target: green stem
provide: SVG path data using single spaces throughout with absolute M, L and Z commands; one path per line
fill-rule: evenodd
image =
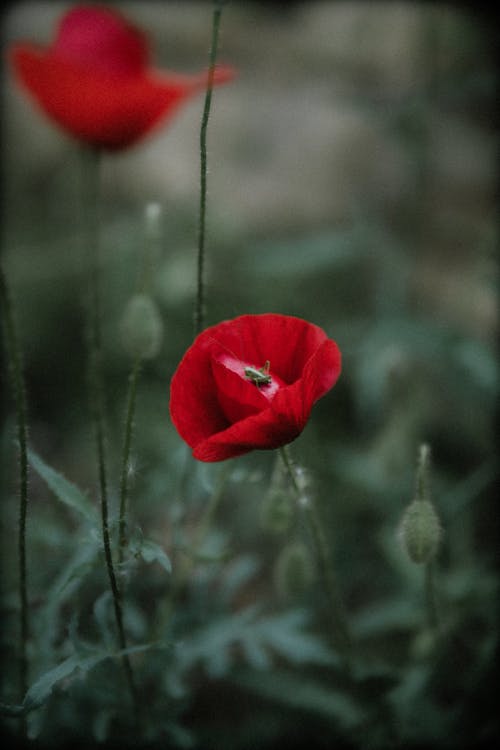
M 122 456 L 122 465 L 120 487 L 119 535 L 119 564 L 123 562 L 125 549 L 127 538 L 127 513 L 128 491 L 129 465 L 131 443 L 133 427 L 133 418 L 134 414 L 137 389 L 137 385 L 142 365 L 142 360 L 140 356 L 135 359 L 132 371 L 129 378 L 129 385 L 127 405 L 124 442 Z
M 6 279 L 2 268 L 0 265 L 0 300 L 5 323 L 6 346 L 16 406 L 17 430 L 19 449 L 19 499 L 18 552 L 19 576 L 20 623 L 20 660 L 19 669 L 20 695 L 23 700 L 28 688 L 28 671 L 27 644 L 29 632 L 28 612 L 26 547 L 26 531 L 28 496 L 27 426 L 27 407 L 22 358 L 16 327 L 15 317 Z M 21 728 L 24 735 L 26 730 L 25 718 L 23 715 Z
M 351 641 L 347 621 L 329 551 L 329 546 L 324 532 L 323 525 L 318 513 L 313 497 L 305 494 L 298 481 L 295 467 L 290 456 L 288 446 L 283 446 L 279 451 L 286 468 L 298 502 L 305 514 L 314 543 L 318 558 L 319 568 L 324 590 L 328 598 L 330 614 L 332 625 L 332 636 L 334 644 L 341 655 L 346 659 L 350 649 Z
M 127 645 L 124 627 L 121 596 L 114 568 L 109 528 L 108 491 L 106 466 L 104 416 L 104 390 L 102 378 L 101 327 L 101 313 L 99 281 L 99 152 L 85 151 L 83 155 L 83 183 L 84 195 L 83 206 L 86 213 L 84 217 L 84 230 L 87 238 L 89 258 L 89 301 L 87 315 L 88 373 L 90 404 L 94 430 L 100 493 L 101 527 L 106 566 L 112 596 L 120 650 L 125 650 Z M 137 720 L 139 719 L 139 703 L 131 663 L 128 655 L 124 654 L 122 660 Z
M 207 85 L 200 132 L 200 195 L 198 237 L 197 274 L 197 289 L 194 318 L 194 326 L 195 336 L 203 330 L 205 311 L 204 268 L 205 262 L 205 240 L 207 177 L 207 130 L 211 104 L 215 66 L 217 51 L 219 31 L 222 8 L 219 3 L 215 3 L 212 22 L 212 34 Z
M 427 624 L 431 630 L 436 630 L 439 625 L 439 621 L 437 607 L 437 601 L 435 583 L 434 568 L 433 561 L 426 563 L 424 572 L 425 578 L 425 596 L 427 616 Z

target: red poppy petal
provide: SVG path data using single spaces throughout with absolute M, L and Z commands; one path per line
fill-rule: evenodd
M 286 415 L 286 419 L 301 431 L 305 425 L 315 402 L 332 388 L 341 373 L 341 354 L 335 342 L 327 338 L 309 359 L 304 368 L 301 378 L 288 388 L 279 391 L 272 404 L 273 411 L 279 415 Z
M 341 354 L 335 342 L 329 339 L 323 330 L 300 319 L 268 314 L 257 316 L 242 316 L 231 321 L 225 321 L 202 332 L 195 340 L 184 356 L 172 380 L 170 409 L 174 423 L 181 435 L 192 448 L 194 457 L 203 461 L 218 461 L 244 454 L 254 449 L 273 449 L 289 443 L 299 435 L 307 423 L 313 404 L 333 386 L 341 372 Z M 248 364 L 248 351 L 255 357 L 254 367 L 262 367 L 265 354 L 260 348 L 259 333 L 267 346 L 274 341 L 280 352 L 275 361 L 283 363 L 287 353 L 301 362 L 301 373 L 289 386 L 270 368 L 271 384 L 259 387 L 245 379 L 245 369 Z M 269 328 L 276 324 L 277 334 L 270 334 Z M 283 337 L 283 330 L 289 335 Z
M 245 360 L 253 360 L 262 364 L 267 360 L 270 360 L 271 370 L 289 385 L 300 377 L 304 365 L 312 354 L 327 337 L 322 329 L 300 318 L 278 314 L 270 313 L 258 315 L 244 315 L 217 325 L 217 339 L 223 345 L 234 351 L 237 356 Z
M 219 404 L 212 371 L 209 345 L 198 337 L 196 346 L 192 346 L 187 350 L 171 380 L 170 391 L 170 412 L 173 423 L 181 436 L 191 447 L 215 433 L 225 430 L 230 425 Z
M 303 387 L 303 402 L 311 407 L 315 402 L 329 391 L 336 382 L 341 372 L 341 354 L 337 344 L 332 340 L 326 339 L 314 353 L 307 362 L 304 368 L 301 380 Z
M 304 369 L 303 377 L 291 386 L 280 389 L 268 408 L 255 415 L 237 422 L 222 432 L 211 436 L 194 447 L 193 456 L 201 461 L 218 461 L 237 456 L 254 449 L 274 449 L 293 441 L 303 430 L 309 417 L 313 404 L 333 386 L 340 375 L 341 365 L 341 356 L 337 345 L 331 340 L 327 339 L 310 358 Z
M 215 434 L 195 445 L 192 455 L 199 460 L 209 462 L 219 461 L 238 456 L 255 449 L 270 449 L 277 448 L 294 440 L 300 433 L 303 426 L 299 428 L 294 422 L 289 422 L 286 414 L 277 414 L 272 406 L 254 415 L 235 423 L 222 432 Z
M 261 411 L 268 406 L 268 400 L 257 386 L 227 367 L 223 362 L 217 359 L 212 359 L 212 369 L 217 390 L 218 401 L 230 424 L 236 422 Z
M 74 136 L 95 146 L 111 149 L 125 148 L 140 139 L 184 100 L 200 89 L 207 74 L 199 74 L 192 76 L 172 76 L 171 82 L 166 75 L 157 78 L 109 76 L 86 71 L 46 55 L 35 47 L 26 44 L 14 46 L 12 53 L 13 66 L 22 82 L 49 116 Z M 216 82 L 228 80 L 229 72 L 223 68 L 216 78 Z
M 91 6 L 79 6 L 66 13 L 61 20 L 56 38 L 50 49 L 50 53 L 62 60 L 82 67 L 88 71 L 100 71 L 108 74 L 127 75 L 137 75 L 146 70 L 148 62 L 148 43 L 145 35 L 118 13 L 107 8 L 99 8 Z

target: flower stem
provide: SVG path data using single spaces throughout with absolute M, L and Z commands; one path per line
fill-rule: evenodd
M 106 566 L 113 600 L 115 618 L 118 634 L 118 642 L 120 650 L 125 650 L 127 645 L 124 627 L 121 595 L 114 568 L 109 528 L 108 492 L 105 447 L 104 412 L 104 389 L 102 379 L 101 344 L 101 311 L 99 281 L 99 152 L 87 151 L 83 155 L 83 206 L 86 213 L 84 217 L 84 229 L 88 244 L 87 249 L 89 253 L 89 299 L 87 317 L 88 375 L 91 414 L 93 420 L 100 493 L 101 519 L 101 527 Z M 137 722 L 139 720 L 139 702 L 131 664 L 128 654 L 122 654 L 122 662 L 134 707 Z
M 138 381 L 142 365 L 142 358 L 139 356 L 135 359 L 132 371 L 129 378 L 129 385 L 127 403 L 125 430 L 122 458 L 122 465 L 120 487 L 119 535 L 119 548 L 118 553 L 119 565 L 123 562 L 125 549 L 127 538 L 127 512 L 128 490 L 129 465 L 130 451 L 133 427 L 133 421 Z
M 426 563 L 424 572 L 425 578 L 425 595 L 427 615 L 427 622 L 430 629 L 436 631 L 439 625 L 439 620 L 437 606 L 437 602 L 433 560 Z
M 197 288 L 194 317 L 194 327 L 195 337 L 204 329 L 205 305 L 204 273 L 205 257 L 205 239 L 207 180 L 207 130 L 211 104 L 215 66 L 222 6 L 220 2 L 215 2 L 213 11 L 212 24 L 212 34 L 207 85 L 206 90 L 204 107 L 200 131 L 200 194 L 198 236 L 197 272 Z
M 20 642 L 19 687 L 21 700 L 23 700 L 28 688 L 28 671 L 27 644 L 29 632 L 28 613 L 26 545 L 26 531 L 28 496 L 27 428 L 27 408 L 21 349 L 19 344 L 14 313 L 9 291 L 3 268 L 0 265 L 0 301 L 4 317 L 5 327 L 6 346 L 16 406 L 17 428 L 17 433 L 19 448 L 19 501 L 18 550 L 19 578 L 20 625 Z M 26 734 L 26 723 L 24 715 L 21 720 L 21 731 Z
M 348 654 L 350 650 L 351 642 L 347 621 L 329 551 L 329 547 L 314 499 L 311 495 L 304 492 L 297 478 L 297 471 L 290 456 L 288 446 L 283 446 L 279 451 L 287 471 L 299 504 L 304 511 L 315 546 L 318 559 L 320 573 L 325 593 L 328 597 L 332 627 L 332 639 L 339 653 L 347 660 Z

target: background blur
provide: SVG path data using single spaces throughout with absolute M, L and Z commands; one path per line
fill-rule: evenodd
M 493 491 L 495 475 L 494 422 L 497 388 L 497 156 L 495 26 L 490 15 L 462 4 L 387 2 L 312 2 L 286 4 L 231 2 L 224 7 L 218 59 L 239 69 L 236 81 L 215 90 L 208 132 L 207 324 L 241 314 L 273 311 L 301 316 L 323 327 L 343 350 L 343 372 L 337 387 L 316 406 L 307 428 L 293 446 L 294 457 L 310 471 L 331 538 L 342 587 L 357 636 L 372 667 L 381 660 L 401 690 L 390 704 L 405 743 L 458 747 L 496 737 L 492 667 L 496 638 L 496 559 L 498 511 Z M 168 418 L 168 383 L 191 339 L 199 191 L 199 130 L 204 96 L 198 96 L 136 148 L 103 159 L 102 245 L 105 281 L 104 340 L 111 462 L 117 475 L 129 362 L 120 337 L 120 317 L 135 287 L 145 235 L 144 211 L 150 201 L 162 208 L 154 291 L 166 332 L 160 355 L 146 367 L 139 385 L 134 452 L 137 469 L 133 491 L 133 517 L 170 553 L 170 525 L 185 512 L 172 503 L 186 451 Z M 44 459 L 92 495 L 97 487 L 86 401 L 80 303 L 78 147 L 35 110 L 4 65 L 2 87 L 3 259 L 16 305 L 26 364 L 31 444 Z M 359 726 L 328 715 L 318 698 L 297 706 L 278 680 L 266 682 L 252 666 L 229 695 L 225 681 L 235 676 L 229 667 L 214 683 L 210 671 L 197 673 L 185 723 L 197 731 L 208 749 L 267 747 L 273 740 L 305 737 L 322 748 L 347 737 L 355 743 Z M 448 629 L 445 641 L 422 668 L 422 643 L 415 634 L 421 615 L 421 578 L 398 547 L 395 529 L 413 493 L 416 455 L 422 440 L 432 445 L 434 500 L 444 528 L 438 580 Z M 283 604 L 269 576 L 284 540 L 259 526 L 259 503 L 265 495 L 274 456 L 256 452 L 234 462 L 234 476 L 216 524 L 230 539 L 233 552 L 257 563 L 236 608 L 255 600 L 277 609 Z M 110 2 L 151 34 L 155 66 L 187 73 L 207 67 L 211 18 L 210 2 Z M 32 589 L 40 598 L 67 555 L 74 528 L 65 511 L 53 509 L 47 487 L 32 477 Z M 2 16 L 3 48 L 18 38 L 48 43 L 67 2 L 14 2 Z M 13 530 L 16 526 L 14 420 L 10 388 L 1 388 L 5 428 L 2 433 L 6 590 L 15 585 Z M 188 493 L 189 514 L 196 516 L 218 467 L 198 467 Z M 359 724 L 370 727 L 373 747 L 390 747 L 384 719 L 371 717 Z M 363 684 L 363 701 L 382 692 L 381 682 Z M 286 672 L 291 695 L 303 671 Z M 40 555 L 49 560 L 45 571 L 36 563 Z M 225 567 L 212 573 L 217 583 Z M 304 603 L 314 610 L 314 596 Z

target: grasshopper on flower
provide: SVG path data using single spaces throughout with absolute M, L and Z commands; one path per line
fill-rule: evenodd
M 254 366 L 248 366 L 244 368 L 244 372 L 245 378 L 251 381 L 259 388 L 264 385 L 269 385 L 272 381 L 270 374 L 270 361 L 266 360 L 264 366 L 260 368 L 252 367 Z

